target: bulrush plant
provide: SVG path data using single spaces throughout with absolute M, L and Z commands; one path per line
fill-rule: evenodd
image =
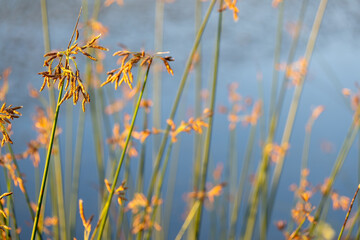
M 166 14 L 164 4 L 172 0 L 156 0 L 155 27 L 155 44 L 153 54 L 143 50 L 133 51 L 125 48 L 112 54 L 118 58 L 116 67 L 106 73 L 105 48 L 99 45 L 98 40 L 111 32 L 98 19 L 101 6 L 111 6 L 111 11 L 117 8 L 114 3 L 126 7 L 126 0 L 94 0 L 93 17 L 89 16 L 88 0 L 84 0 L 84 41 L 79 41 L 79 24 L 80 12 L 66 50 L 50 51 L 50 44 L 46 47 L 42 72 L 38 73 L 44 79 L 39 91 L 31 89 L 31 96 L 38 98 L 44 110 L 36 109 L 34 120 L 38 138 L 32 138 L 24 152 L 15 155 L 12 149 L 11 125 L 13 120 L 20 117 L 20 108 L 5 104 L 10 68 L 2 74 L 3 83 L 0 88 L 0 125 L 2 134 L 1 147 L 7 146 L 9 151 L 0 155 L 0 164 L 3 168 L 6 187 L 0 196 L 0 234 L 3 239 L 20 239 L 20 231 L 15 214 L 16 187 L 23 193 L 30 211 L 29 221 L 33 221 L 31 240 L 47 237 L 57 239 L 173 239 L 174 228 L 179 227 L 176 239 L 242 239 L 273 239 L 273 219 L 279 217 L 278 206 L 281 202 L 276 200 L 282 174 L 285 170 L 287 157 L 292 156 L 299 144 L 290 138 L 296 128 L 296 117 L 310 65 L 315 44 L 328 0 L 320 1 L 304 54 L 296 53 L 308 0 L 303 0 L 286 63 L 279 63 L 287 46 L 283 44 L 287 4 L 282 0 L 273 0 L 272 4 L 278 11 L 272 82 L 269 99 L 265 99 L 266 82 L 259 81 L 259 96 L 248 96 L 239 81 L 229 85 L 227 96 L 231 102 L 226 106 L 219 106 L 216 98 L 224 95 L 216 93 L 232 80 L 223 71 L 236 71 L 234 67 L 220 68 L 230 62 L 235 65 L 236 58 L 230 61 L 221 49 L 223 18 L 232 18 L 236 21 L 244 17 L 237 0 L 196 0 L 196 27 L 194 41 L 179 81 L 169 114 L 165 119 L 160 109 L 170 106 L 162 98 L 160 70 L 174 76 L 171 62 L 175 60 L 162 50 Z M 326 218 L 328 209 L 347 211 L 338 239 L 342 237 L 348 225 L 346 240 L 350 238 L 353 230 L 359 223 L 360 209 L 353 218 L 350 214 L 360 187 L 357 182 L 358 187 L 352 200 L 334 189 L 343 164 L 359 132 L 360 104 L 360 93 L 343 88 L 343 94 L 351 104 L 353 119 L 330 175 L 321 185 L 312 185 L 309 180 L 310 150 L 314 145 L 310 143 L 315 121 L 324 110 L 322 105 L 315 108 L 306 126 L 304 145 L 298 183 L 289 187 L 294 193 L 294 204 L 289 206 L 288 219 L 279 220 L 276 225 L 286 239 L 330 239 L 336 235 Z M 96 191 L 100 194 L 98 199 L 87 199 L 81 184 L 81 159 L 87 142 L 84 137 L 89 131 L 94 143 L 85 149 L 94 148 L 95 154 L 87 153 L 96 161 L 97 175 Z M 35 194 L 26 192 L 26 179 L 18 167 L 17 159 L 31 159 L 35 168 Z M 205 50 L 206 56 L 213 50 L 213 58 L 202 58 L 200 43 L 211 15 L 217 12 L 217 29 L 210 29 L 214 34 L 213 39 L 208 33 L 205 41 L 214 41 L 214 48 Z M 187 109 L 186 103 L 179 101 L 194 70 L 196 104 Z M 65 127 L 61 126 L 65 133 L 65 141 L 58 140 L 62 131 L 58 123 L 60 108 L 64 102 L 68 102 Z M 195 134 L 193 149 L 182 148 L 183 132 Z M 208 64 L 214 62 L 210 69 L 210 80 L 205 88 L 202 65 Z M 73 105 L 79 104 L 78 130 L 74 131 Z M 178 205 L 180 192 L 178 185 L 187 185 L 192 189 L 183 191 L 184 205 Z M 179 226 L 175 216 L 186 203 L 183 223 Z M 47 148 L 42 179 L 40 172 L 42 148 Z M 151 79 L 153 95 L 147 95 L 150 70 L 155 73 Z M 213 184 L 209 184 L 209 174 L 217 164 Z M 40 93 L 49 88 L 50 101 L 46 101 Z M 89 109 L 91 113 L 92 127 L 85 127 Z M 287 105 L 285 95 L 293 90 L 292 99 Z M 175 116 L 179 112 L 190 110 L 186 116 Z M 41 0 L 41 7 L 46 13 L 46 0 Z M 37 204 L 30 202 L 33 195 L 37 196 Z M 58 90 L 57 103 L 53 95 L 54 89 Z M 65 177 L 62 176 L 62 165 L 65 165 Z M 84 56 L 85 65 L 77 60 Z M 282 110 L 285 106 L 289 109 L 282 116 Z M 84 206 L 98 200 L 95 206 Z M 45 202 L 52 206 L 45 211 Z M 280 87 L 277 81 L 282 77 L 283 81 Z M 185 163 L 186 173 L 180 172 Z M 233 16 L 225 16 L 226 9 Z M 142 36 L 147 45 L 148 36 Z M 81 75 L 78 68 L 84 65 Z M 201 102 L 201 95 L 208 100 Z M 207 12 L 201 12 L 206 4 Z M 359 229 L 355 240 L 360 238 Z M 230 138 L 225 142 L 224 134 Z M 229 124 L 227 132 L 226 116 Z M 126 113 L 131 108 L 132 114 Z
M 127 151 L 127 148 L 129 145 L 138 112 L 145 89 L 151 65 L 154 59 L 160 59 L 165 66 L 169 74 L 173 75 L 173 71 L 170 66 L 169 62 L 175 60 L 169 56 L 162 57 L 163 52 L 159 52 L 153 55 L 149 54 L 144 51 L 138 52 L 133 52 L 126 50 L 114 52 L 113 56 L 119 56 L 121 60 L 120 59 L 121 66 L 107 73 L 108 76 L 106 81 L 101 85 L 103 86 L 111 82 L 115 84 L 115 90 L 124 82 L 131 88 L 132 88 L 133 77 L 132 68 L 138 64 L 141 66 L 146 66 L 146 71 L 142 85 L 134 111 L 131 122 L 121 156 L 118 163 L 113 180 L 111 189 L 109 193 L 108 197 L 101 212 L 99 220 L 99 231 L 97 239 L 102 239 L 104 229 L 111 203 L 112 198 L 114 194 L 121 167 Z M 97 233 L 95 228 L 93 235 Z
M 45 79 L 40 89 L 41 92 L 46 86 L 50 87 L 53 84 L 58 83 L 59 92 L 50 139 L 48 147 L 47 153 L 41 186 L 32 233 L 31 239 L 35 239 L 45 189 L 47 178 L 54 139 L 58 118 L 61 103 L 68 99 L 73 98 L 74 105 L 78 102 L 80 93 L 83 95 L 82 106 L 83 111 L 85 111 L 85 103 L 90 101 L 90 97 L 85 88 L 80 77 L 80 73 L 77 64 L 75 55 L 81 53 L 90 59 L 95 61 L 96 59 L 86 52 L 87 49 L 92 48 L 108 51 L 108 49 L 95 44 L 100 37 L 100 35 L 96 36 L 84 45 L 80 47 L 77 42 L 79 35 L 78 26 L 81 10 L 80 11 L 74 30 L 67 47 L 65 51 L 53 51 L 43 55 L 46 59 L 44 62 L 44 67 L 47 67 L 47 71 L 38 73 Z M 56 67 L 53 62 L 57 62 Z M 65 90 L 64 96 L 62 95 L 64 90 Z M 75 40 L 73 41 L 75 35 Z

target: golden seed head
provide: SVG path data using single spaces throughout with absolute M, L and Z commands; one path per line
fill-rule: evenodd
M 115 84 L 115 90 L 124 82 L 132 89 L 133 76 L 132 71 L 133 67 L 140 62 L 140 66 L 146 66 L 150 67 L 154 58 L 158 58 L 162 60 L 169 74 L 173 75 L 173 71 L 170 66 L 169 61 L 175 61 L 171 56 L 163 57 L 159 56 L 159 54 L 163 54 L 161 52 L 154 55 L 147 54 L 143 51 L 139 52 L 131 52 L 127 50 L 121 50 L 123 51 L 118 51 L 113 54 L 113 56 L 119 56 L 119 60 L 116 62 L 121 65 L 118 69 L 114 69 L 107 73 L 108 77 L 107 77 L 106 81 L 101 84 L 101 87 L 111 82 Z
M 85 103 L 90 102 L 90 98 L 81 80 L 79 71 L 77 67 L 76 59 L 75 55 L 79 53 L 96 62 L 96 58 L 91 55 L 87 50 L 92 49 L 96 49 L 104 51 L 108 51 L 108 49 L 102 46 L 96 45 L 97 40 L 100 38 L 101 34 L 94 37 L 84 45 L 80 47 L 77 41 L 79 36 L 79 32 L 76 28 L 75 42 L 71 45 L 70 43 L 66 50 L 62 51 L 53 51 L 45 54 L 44 66 L 48 67 L 47 71 L 42 72 L 38 73 L 45 79 L 40 89 L 41 92 L 46 86 L 50 87 L 51 83 L 53 84 L 58 83 L 58 89 L 64 86 L 62 85 L 65 83 L 64 89 L 65 93 L 61 100 L 59 104 L 63 103 L 66 100 L 73 98 L 74 106 L 78 102 L 80 93 L 83 98 L 82 103 L 82 108 L 85 112 Z M 52 66 L 55 60 L 57 63 L 55 67 Z

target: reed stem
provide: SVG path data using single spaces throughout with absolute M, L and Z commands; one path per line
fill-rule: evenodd
M 205 28 L 208 21 L 216 0 L 212 0 L 203 21 L 195 39 L 194 44 L 191 51 L 186 63 L 185 68 L 178 90 L 171 112 L 169 119 L 174 119 L 185 85 L 193 60 L 195 54 L 200 42 L 203 33 Z M 164 135 L 161 142 L 160 147 L 154 165 L 153 174 L 151 178 L 148 194 L 148 200 L 151 200 L 151 196 L 153 195 L 153 191 L 159 172 L 160 165 L 165 149 L 170 130 L 170 125 L 167 125 Z
M 51 155 L 52 150 L 54 141 L 56 127 L 57 125 L 58 118 L 60 107 L 59 103 L 62 97 L 63 87 L 64 89 L 64 84 L 62 84 L 62 85 L 59 92 L 57 104 L 54 119 L 52 128 L 51 133 L 50 140 L 47 152 L 47 156 L 46 158 L 42 181 L 40 191 L 35 218 L 33 226 L 31 239 L 34 240 L 37 230 L 38 223 L 44 195 L 49 167 Z
M 220 48 L 220 44 L 222 28 L 222 11 L 220 11 L 218 17 L 218 23 L 216 41 L 215 49 L 213 78 L 211 95 L 210 106 L 209 108 L 211 113 L 212 113 L 209 119 L 204 146 L 204 153 L 202 164 L 202 169 L 200 177 L 200 185 L 199 190 L 205 193 L 205 185 L 207 176 L 209 159 L 210 157 L 210 149 L 212 132 L 213 124 L 215 104 L 216 92 L 218 76 L 219 62 Z M 199 239 L 200 234 L 201 218 L 204 198 L 200 203 L 199 211 L 195 223 L 195 239 Z M 219 5 L 220 9 L 222 5 L 224 0 L 220 0 Z
M 102 236 L 108 213 L 111 203 L 111 202 L 115 189 L 118 178 L 122 164 L 126 154 L 127 148 L 129 144 L 137 115 L 142 97 L 145 89 L 151 64 L 149 64 L 145 75 L 144 80 L 141 91 L 139 95 L 137 103 L 135 108 L 130 127 L 129 132 L 126 139 L 125 145 L 122 152 L 117 168 L 115 174 L 112 184 L 111 190 L 109 194 L 108 198 L 102 211 L 101 217 L 101 221 L 99 229 L 98 238 L 96 239 L 100 240 Z
M 278 87 L 279 70 L 278 70 L 277 66 L 280 62 L 280 57 L 282 41 L 283 24 L 284 16 L 284 1 L 281 1 L 280 6 L 279 4 L 278 20 L 277 25 L 276 42 L 274 60 L 273 65 L 272 86 L 271 92 L 270 107 L 270 116 L 274 114 L 274 109 L 276 102 Z
M 283 145 L 289 142 L 293 127 L 298 107 L 304 84 L 305 79 L 304 75 L 300 81 L 300 85 L 296 87 L 296 88 L 290 108 L 285 127 L 281 143 L 283 147 Z M 322 0 L 319 5 L 319 7 L 315 18 L 314 23 L 308 42 L 305 53 L 305 60 L 309 67 L 309 65 L 318 34 L 323 17 L 327 4 L 327 0 Z M 272 182 L 270 195 L 269 200 L 269 212 L 270 212 L 268 217 L 270 218 L 278 187 L 281 175 L 284 162 L 285 155 L 280 157 L 280 158 L 275 168 L 274 174 Z
M 161 192 L 164 180 L 165 175 L 172 150 L 173 142 L 170 142 L 165 158 L 163 165 L 162 172 L 161 170 L 161 175 L 158 181 L 155 192 L 155 198 L 156 200 L 160 199 Z M 155 204 L 154 208 L 153 206 L 153 211 L 151 214 L 151 221 L 154 222 L 156 216 L 158 205 Z M 146 234 L 145 237 L 146 240 L 149 240 L 151 236 L 152 232 L 152 228 L 150 228 Z
M 251 157 L 255 141 L 256 127 L 254 124 L 251 128 L 249 137 L 248 141 L 248 145 L 246 149 L 246 152 L 241 172 L 237 192 L 235 196 L 234 205 L 231 216 L 230 222 L 229 239 L 235 239 L 236 233 L 236 223 L 237 225 L 239 211 L 241 207 L 242 197 L 246 180 L 248 177 L 249 168 L 251 160 Z
M 185 232 L 193 219 L 197 213 L 201 204 L 201 201 L 199 200 L 197 200 L 192 207 L 185 221 L 175 239 L 176 240 L 181 240 Z

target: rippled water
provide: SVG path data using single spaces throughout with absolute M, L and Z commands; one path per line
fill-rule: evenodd
M 288 189 L 290 184 L 298 181 L 299 170 L 306 122 L 313 108 L 318 105 L 324 105 L 326 110 L 316 122 L 313 133 L 309 164 L 310 172 L 309 180 L 314 184 L 320 184 L 330 172 L 334 161 L 352 119 L 352 114 L 341 95 L 341 88 L 346 87 L 357 91 L 354 83 L 359 81 L 359 58 L 360 2 L 348 0 L 340 1 L 330 0 L 324 18 L 310 67 L 293 132 L 290 149 L 285 164 L 272 222 L 281 219 L 289 219 L 292 199 L 292 194 Z M 269 1 L 256 1 L 242 0 L 238 4 L 240 10 L 239 21 L 234 23 L 230 13 L 225 13 L 221 51 L 221 60 L 217 98 L 217 105 L 227 105 L 227 86 L 233 82 L 239 82 L 239 94 L 258 99 L 258 84 L 256 80 L 256 72 L 262 71 L 266 99 L 270 99 L 270 92 L 277 20 L 277 10 L 272 8 Z M 26 143 L 36 135 L 31 125 L 37 102 L 28 96 L 28 84 L 40 88 L 42 81 L 36 73 L 41 71 L 44 51 L 40 6 L 40 1 L 16 1 L 0 0 L 0 72 L 9 67 L 13 68 L 10 77 L 10 90 L 7 102 L 16 105 L 24 105 L 22 118 L 14 124 L 14 148 L 17 153 L 26 149 Z M 119 42 L 134 50 L 142 49 L 153 50 L 155 0 L 124 0 L 125 4 L 121 7 L 114 5 L 100 10 L 99 20 L 109 29 L 109 33 L 101 43 L 115 51 Z M 177 1 L 165 4 L 164 27 L 164 51 L 170 51 L 176 61 L 172 64 L 175 72 L 175 77 L 163 76 L 163 119 L 167 118 L 194 36 L 194 2 L 189 0 Z M 48 11 L 52 49 L 60 49 L 66 46 L 82 1 L 53 1 L 48 1 Z M 83 158 L 85 162 L 83 165 L 79 198 L 86 199 L 86 207 L 90 213 L 91 206 L 96 206 L 97 199 L 90 197 L 96 193 L 97 176 L 92 142 L 90 117 L 87 119 Z M 190 178 L 187 168 L 191 161 L 192 152 L 180 152 L 179 178 L 174 202 L 178 210 L 173 211 L 174 220 L 170 230 L 171 236 L 175 235 L 182 224 L 181 213 L 185 208 L 182 195 L 190 189 Z M 351 196 L 358 183 L 357 170 L 357 150 L 355 146 L 350 152 L 336 183 L 335 187 L 341 195 Z M 227 158 L 228 145 L 227 118 L 222 115 L 216 115 L 211 163 L 212 168 L 219 162 Z M 216 25 L 215 14 L 207 27 L 204 37 L 203 47 L 204 61 L 204 82 L 208 81 L 211 71 Z M 310 1 L 297 55 L 299 58 L 303 54 L 319 1 Z M 289 25 L 296 21 L 301 1 L 290 0 L 286 1 L 285 24 Z M 29 190 L 34 194 L 33 179 L 33 168 L 29 160 L 23 160 L 20 169 L 25 173 Z M 333 227 L 338 230 L 342 224 L 345 213 L 338 211 L 331 211 L 329 218 Z M 190 109 L 193 99 L 193 81 L 191 77 L 182 100 Z M 282 62 L 286 60 L 291 40 L 290 35 L 285 32 L 281 58 Z M 239 134 L 239 156 L 243 154 L 247 137 L 247 131 L 244 127 Z M 23 236 L 28 236 L 30 229 L 25 223 L 30 221 L 27 215 L 19 222 L 23 227 Z M 185 136 L 181 150 L 191 149 L 192 136 Z M 324 142 L 332 144 L 333 150 L 325 154 L 320 147 Z M 273 239 L 282 235 L 272 226 L 269 235 Z M 105 65 L 112 69 L 114 59 L 108 54 Z M 288 94 L 283 112 L 287 111 L 292 94 Z M 19 215 L 27 210 L 25 206 L 19 205 Z M 282 119 L 279 126 L 283 126 L 286 119 Z M 64 118 L 60 122 L 64 127 Z M 280 141 L 281 133 L 276 137 Z M 204 3 L 204 11 L 208 4 Z

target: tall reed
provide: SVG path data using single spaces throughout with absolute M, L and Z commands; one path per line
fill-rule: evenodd
M 116 81 L 116 87 L 124 80 L 119 81 L 120 74 L 124 71 L 123 75 L 129 74 L 131 79 L 127 78 L 123 79 L 131 86 L 132 76 L 131 70 L 132 66 L 141 60 L 141 65 L 147 64 L 147 68 L 146 72 L 142 86 L 133 114 L 131 123 L 123 150 L 119 161 L 116 170 L 112 185 L 111 190 L 108 197 L 100 216 L 100 224 L 99 228 L 98 239 L 101 239 L 104 229 L 113 194 L 114 194 L 115 188 L 123 161 L 128 147 L 133 129 L 140 105 L 147 81 L 151 65 L 154 57 L 158 57 L 148 55 L 143 52 L 139 53 L 131 53 L 126 51 L 122 52 L 118 52 L 119 56 L 128 56 L 131 54 L 132 57 L 125 66 L 123 61 L 122 66 L 119 70 L 119 74 L 113 77 L 114 71 L 110 74 L 107 81 L 103 83 L 103 85 L 111 81 Z M 159 57 L 164 63 L 169 73 L 173 73 L 171 69 L 168 62 L 174 60 L 170 57 Z M 124 62 L 128 58 L 125 57 Z M 125 69 L 129 69 L 130 73 L 129 71 Z
M 174 119 L 177 109 L 179 105 L 180 99 L 184 89 L 185 85 L 193 60 L 195 54 L 198 47 L 205 28 L 208 21 L 216 0 L 212 0 L 209 6 L 203 21 L 196 36 L 194 43 L 189 56 L 186 63 L 184 72 L 182 76 L 180 84 L 170 114 L 169 119 Z M 165 131 L 163 138 L 162 138 L 160 146 L 154 165 L 153 173 L 151 179 L 148 194 L 148 201 L 152 196 L 153 191 L 159 172 L 160 164 L 164 153 L 168 138 L 170 130 L 170 125 L 168 125 Z
M 199 189 L 201 192 L 205 192 L 205 185 L 207 176 L 209 159 L 213 124 L 213 115 L 215 107 L 215 101 L 217 84 L 218 76 L 219 63 L 220 49 L 220 44 L 222 28 L 222 11 L 220 11 L 218 18 L 218 23 L 216 39 L 214 60 L 213 75 L 211 90 L 211 97 L 209 110 L 213 114 L 209 117 L 209 121 L 205 139 L 203 156 L 201 173 L 200 178 L 200 182 Z M 201 216 L 202 218 L 203 198 L 200 204 L 199 211 L 195 223 L 195 238 L 199 238 L 200 234 Z M 221 8 L 223 4 L 222 0 L 219 3 L 220 10 Z
M 73 103 L 76 104 L 79 99 L 79 94 L 81 93 L 83 97 L 82 106 L 83 111 L 85 111 L 85 103 L 90 101 L 90 98 L 84 87 L 80 78 L 80 74 L 73 56 L 80 53 L 93 60 L 97 60 L 83 50 L 90 48 L 95 48 L 103 50 L 108 50 L 95 44 L 96 40 L 101 36 L 98 36 L 89 41 L 86 45 L 79 47 L 77 43 L 71 45 L 75 35 L 75 42 L 77 41 L 79 34 L 77 29 L 81 12 L 81 9 L 72 35 L 66 50 L 64 51 L 50 52 L 44 55 L 46 59 L 43 65 L 48 67 L 48 71 L 41 72 L 38 74 L 43 76 L 44 80 L 43 84 L 40 90 L 42 91 L 46 85 L 50 87 L 50 81 L 58 82 L 59 93 L 52 128 L 47 153 L 40 192 L 38 202 L 38 206 L 33 226 L 31 239 L 34 239 L 37 229 L 47 179 L 55 134 L 59 113 L 61 103 L 68 99 L 73 98 Z M 55 60 L 59 62 L 54 69 L 52 65 Z M 77 70 L 75 72 L 70 65 L 71 61 Z M 62 95 L 64 88 L 66 92 L 63 97 Z M 62 61 L 66 63 L 63 65 Z

